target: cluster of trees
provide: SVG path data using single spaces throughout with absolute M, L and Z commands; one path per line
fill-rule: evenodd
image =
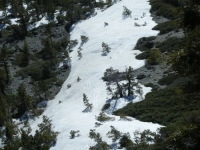
M 11 150 L 12 149 L 29 149 L 33 150 L 40 149 L 49 149 L 56 144 L 56 138 L 58 134 L 58 132 L 53 131 L 51 121 L 45 116 L 43 116 L 43 122 L 38 125 L 38 129 L 36 130 L 35 135 L 29 134 L 31 133 L 31 129 L 28 123 L 26 121 L 24 124 L 23 128 L 19 128 L 12 120 L 7 121 L 4 126 L 5 129 L 3 131 L 1 128 L 0 133 L 0 137 L 4 146 L 3 149 Z
M 9 28 L 11 28 L 15 34 L 25 36 L 28 34 L 28 26 L 40 20 L 44 17 L 46 17 L 49 21 L 53 21 L 55 19 L 55 15 L 54 14 L 58 9 L 59 13 L 56 18 L 59 24 L 63 24 L 66 21 L 71 25 L 81 19 L 85 19 L 92 15 L 96 7 L 104 8 L 104 6 L 110 6 L 112 3 L 112 1 L 105 1 L 107 2 L 102 1 L 90 0 L 85 1 L 81 0 L 57 0 L 59 1 L 53 0 L 49 1 L 43 0 L 34 0 L 30 2 L 31 1 L 25 0 L 21 0 L 17 1 L 13 0 L 8 1 L 4 0 L 1 0 L 1 4 L 0 9 L 3 10 L 3 14 L 4 16 L 2 20 L 1 18 L 1 22 L 9 25 Z M 11 18 L 18 18 L 20 19 L 17 21 L 20 25 L 13 25 L 11 21 L 9 19 Z M 10 5 L 12 11 L 8 11 L 7 5 Z
M 142 90 L 138 83 L 135 82 L 134 72 L 132 67 L 130 65 L 128 69 L 127 67 L 125 72 L 121 73 L 117 70 L 113 69 L 112 67 L 105 70 L 103 80 L 107 82 L 107 90 L 110 95 L 112 95 L 112 98 L 121 98 L 127 96 L 129 97 L 134 95 L 135 87 L 137 88 L 137 92 L 142 95 Z
M 110 146 L 107 142 L 103 141 L 101 136 L 100 133 L 96 132 L 94 131 L 96 130 L 90 130 L 89 135 L 89 137 L 95 141 L 96 143 L 96 145 L 90 147 L 90 150 L 97 150 L 95 149 L 103 150 L 107 150 L 115 148 L 116 149 L 121 149 L 125 148 L 126 150 L 141 149 L 141 150 L 145 149 L 150 150 L 152 147 L 152 142 L 154 142 L 154 137 L 157 135 L 149 130 L 144 130 L 143 132 L 137 131 L 136 130 L 133 134 L 134 138 L 132 139 L 129 133 L 123 133 L 117 130 L 114 126 L 110 126 L 111 128 L 111 129 L 106 135 L 110 138 L 112 139 L 112 143 Z

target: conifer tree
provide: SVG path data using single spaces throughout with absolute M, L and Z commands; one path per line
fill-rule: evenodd
M 83 94 L 83 102 L 86 107 L 85 111 L 86 110 L 87 110 L 91 111 L 93 107 L 94 106 L 90 103 L 89 102 L 88 98 L 86 94 Z
M 4 44 L 1 49 L 0 55 L 0 59 L 3 64 L 4 70 L 6 74 L 6 84 L 8 84 L 10 79 L 9 72 L 8 59 L 8 55 L 7 57 L 8 50 L 5 44 Z
M 21 61 L 21 65 L 19 65 L 25 67 L 29 65 L 29 58 L 30 56 L 29 47 L 25 39 L 24 41 L 23 52 Z
M 121 132 L 117 130 L 114 126 L 110 126 L 111 128 L 111 132 L 110 130 L 107 134 L 109 138 L 112 138 L 112 141 L 115 142 L 119 139 L 121 138 Z
M 22 115 L 25 111 L 29 111 L 33 110 L 33 108 L 31 102 L 32 101 L 31 97 L 27 94 L 24 84 L 20 84 L 17 90 L 17 93 L 16 102 L 15 102 L 17 106 L 17 111 L 16 118 L 18 115 L 18 117 Z
M 102 41 L 102 46 L 103 50 L 102 51 L 103 55 L 107 55 L 110 51 L 111 48 L 107 45 L 109 44 L 107 44 L 103 42 Z
M 122 84 L 120 84 L 120 75 L 118 70 L 114 70 L 112 67 L 107 69 L 106 70 L 104 73 L 104 78 L 103 76 L 104 80 L 105 80 L 109 83 L 105 84 L 107 85 L 107 89 L 108 93 L 112 95 L 113 98 L 117 98 L 118 97 L 122 98 L 124 95 L 124 88 Z M 116 86 L 116 88 L 114 88 L 114 89 L 110 87 L 110 83 Z
M 82 58 L 82 54 L 81 51 L 76 51 L 78 52 L 78 56 L 80 60 Z
M 0 89 L 2 94 L 5 94 L 5 90 L 7 85 L 6 82 L 6 74 L 4 70 L 0 68 Z
M 127 96 L 130 96 L 134 94 L 134 88 L 132 87 L 136 86 L 136 82 L 135 81 L 133 68 L 130 66 L 128 66 L 130 67 L 126 69 L 124 78 L 127 82 L 127 84 L 125 84 L 126 90 L 127 88 L 127 94 L 128 92 Z

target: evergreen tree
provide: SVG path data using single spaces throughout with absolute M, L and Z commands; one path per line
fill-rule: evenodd
M 21 60 L 21 62 L 20 66 L 25 67 L 29 65 L 29 59 L 30 55 L 29 51 L 29 47 L 25 39 L 24 41 L 23 52 Z
M 9 72 L 8 59 L 8 55 L 7 57 L 8 50 L 5 44 L 4 44 L 1 49 L 0 56 L 0 60 L 3 64 L 4 70 L 6 74 L 6 84 L 8 84 L 10 79 Z
M 5 90 L 7 85 L 6 82 L 6 74 L 4 70 L 0 68 L 0 89 L 2 94 L 5 94 Z
M 181 26 L 184 30 L 185 34 L 183 41 L 180 46 L 180 49 L 175 52 L 171 57 L 172 68 L 180 74 L 180 75 L 185 76 L 189 76 L 193 78 L 195 82 L 199 82 L 200 72 L 200 22 L 200 11 L 199 9 L 200 5 L 199 1 L 195 0 L 188 1 L 184 0 L 185 1 L 180 1 L 181 6 L 180 9 L 181 16 L 179 22 Z
M 24 85 L 22 84 L 20 84 L 17 90 L 17 96 L 15 102 L 17 108 L 17 112 L 15 116 L 15 117 L 19 117 L 24 114 L 25 111 L 29 111 L 33 110 L 32 104 L 31 103 L 32 99 L 31 98 L 27 93 Z
M 83 58 L 82 57 L 82 54 L 79 50 L 78 52 L 77 50 L 79 59 Z
M 103 55 L 107 55 L 110 51 L 111 48 L 107 45 L 109 44 L 107 44 L 103 42 L 102 41 L 102 46 L 103 50 L 102 51 Z
M 86 107 L 85 111 L 86 110 L 87 110 L 91 111 L 93 107 L 94 106 L 90 103 L 89 102 L 88 98 L 86 94 L 83 94 L 83 102 Z
M 130 65 L 129 68 L 126 69 L 125 73 L 124 78 L 127 82 L 127 84 L 125 84 L 126 90 L 127 88 L 127 94 L 128 92 L 127 96 L 130 96 L 134 94 L 134 86 L 136 86 L 134 75 L 134 72 L 132 67 Z
M 113 126 L 109 126 L 111 127 L 111 132 L 110 130 L 107 134 L 109 138 L 112 138 L 112 141 L 115 142 L 119 139 L 121 138 L 121 134 L 120 131 L 116 130 L 117 129 Z
M 108 82 L 107 85 L 107 89 L 108 93 L 112 95 L 113 98 L 117 98 L 118 97 L 122 98 L 124 95 L 124 88 L 123 84 L 120 84 L 120 80 L 121 80 L 119 71 L 118 70 L 114 70 L 112 67 L 107 69 L 106 70 L 104 73 L 104 78 L 103 76 L 104 80 L 106 80 Z M 110 83 L 112 86 L 112 84 L 116 86 L 116 88 L 114 89 L 110 87 Z

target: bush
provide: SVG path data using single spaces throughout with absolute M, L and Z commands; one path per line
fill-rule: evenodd
M 171 52 L 175 50 L 179 49 L 179 47 L 181 40 L 180 38 L 172 37 L 160 43 L 156 44 L 156 47 L 159 48 L 160 51 L 163 52 Z
M 161 52 L 157 49 L 152 49 L 150 52 L 150 56 L 148 57 L 147 62 L 152 65 L 156 65 L 160 63 L 161 63 Z
M 158 83 L 161 85 L 168 85 L 172 83 L 173 81 L 179 77 L 177 74 L 169 74 L 169 75 L 160 79 L 159 79 Z
M 153 49 L 154 44 L 155 43 L 151 42 L 157 38 L 154 36 L 150 36 L 152 37 L 143 37 L 138 40 L 134 49 L 136 49 L 142 51 L 146 51 L 151 49 L 152 47 Z
M 200 94 L 197 90 L 197 92 L 189 93 L 188 90 L 188 86 L 184 89 L 176 88 L 178 87 L 174 87 L 172 88 L 168 88 L 162 89 L 158 91 L 155 91 L 148 93 L 143 101 L 136 103 L 131 103 L 129 104 L 125 107 L 113 113 L 116 115 L 124 114 L 124 115 L 133 117 L 142 121 L 157 123 L 164 125 L 168 125 L 168 124 L 176 122 L 179 118 L 183 116 L 184 113 L 189 112 L 193 110 L 200 110 Z
M 158 30 L 161 32 L 158 34 L 162 35 L 160 34 L 165 34 L 171 31 L 175 31 L 173 30 L 177 29 L 177 25 L 176 25 L 175 21 L 167 21 L 163 23 L 160 23 L 154 27 L 153 26 L 153 30 Z
M 161 88 L 157 85 L 152 83 L 148 83 L 144 85 L 147 87 L 151 87 L 152 89 L 152 91 L 157 91 Z
M 169 3 L 165 3 L 165 1 L 151 0 L 150 0 L 151 8 L 150 12 L 153 13 L 153 12 L 158 16 L 162 16 L 169 19 L 177 19 L 179 15 L 176 13 L 174 11 L 176 7 L 173 6 L 169 1 L 170 0 L 166 1 Z M 174 2 L 173 4 L 175 4 Z
M 103 111 L 109 108 L 110 107 L 110 103 L 107 103 L 103 106 L 102 111 Z
M 96 120 L 100 121 L 101 122 L 112 121 L 116 119 L 114 117 L 110 117 L 105 114 L 106 113 L 102 112 L 98 115 L 100 116 L 96 116 Z
M 141 53 L 136 56 L 136 59 L 140 60 L 147 59 L 149 57 L 150 53 L 149 51 L 144 51 L 146 52 Z

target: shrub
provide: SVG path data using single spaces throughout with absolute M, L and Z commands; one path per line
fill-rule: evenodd
M 137 55 L 136 54 L 136 59 L 140 60 L 147 59 L 149 57 L 150 53 L 149 51 L 144 51 L 146 52 L 141 53 Z
M 153 26 L 153 30 L 158 30 L 161 32 L 158 34 L 162 35 L 161 34 L 169 33 L 167 32 L 173 31 L 177 29 L 177 25 L 176 25 L 175 21 L 167 21 L 163 23 L 160 23 L 154 27 Z
M 139 120 L 144 121 L 162 124 L 163 125 L 168 125 L 168 124 L 176 122 L 179 118 L 183 116 L 183 113 L 189 112 L 193 110 L 200 110 L 200 94 L 197 90 L 197 92 L 190 93 L 188 92 L 188 88 L 192 89 L 191 88 L 191 87 L 186 86 L 186 88 L 182 89 L 182 93 L 181 90 L 178 90 L 177 87 L 170 87 L 156 91 L 151 92 L 146 95 L 144 100 L 140 102 L 136 103 L 131 103 L 126 106 L 123 108 L 113 113 L 116 115 L 125 114 L 123 115 L 134 117 Z
M 110 107 L 110 103 L 107 103 L 103 106 L 102 111 L 103 111 L 109 108 Z
M 107 55 L 110 51 L 111 48 L 107 45 L 109 44 L 107 44 L 103 42 L 102 41 L 102 46 L 103 50 L 102 51 L 103 55 Z
M 131 15 L 132 11 L 127 8 L 128 7 L 123 6 L 124 9 L 122 14 L 123 18 L 131 17 Z
M 169 74 L 169 75 L 160 79 L 159 79 L 158 83 L 161 85 L 168 85 L 172 83 L 173 81 L 179 77 L 177 74 Z
M 102 112 L 98 115 L 100 116 L 96 116 L 96 120 L 100 121 L 100 122 L 113 121 L 116 119 L 114 117 L 110 117 L 108 116 L 103 112 Z
M 160 43 L 156 44 L 156 47 L 160 49 L 159 50 L 163 53 L 164 52 L 173 52 L 171 51 L 179 49 L 179 47 L 181 40 L 180 38 L 172 37 Z
M 152 49 L 150 52 L 150 56 L 148 57 L 147 62 L 152 65 L 156 65 L 160 63 L 161 63 L 161 52 L 157 49 Z
M 152 37 L 143 37 L 138 40 L 134 49 L 137 49 L 141 51 L 146 51 L 151 49 L 152 47 L 153 49 L 154 44 L 155 43 L 151 42 L 157 38 L 154 36 L 150 36 Z
M 169 19 L 174 19 L 178 18 L 178 14 L 174 12 L 174 11 L 176 7 L 175 7 L 169 3 L 165 3 L 164 1 L 150 0 L 151 8 L 150 12 L 152 13 L 153 12 L 158 16 L 162 16 Z

